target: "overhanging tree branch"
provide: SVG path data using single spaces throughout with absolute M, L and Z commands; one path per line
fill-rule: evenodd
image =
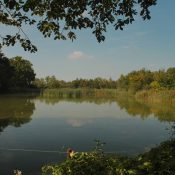
M 92 34 L 96 37 L 98 42 L 101 42 L 105 40 L 105 34 L 108 25 L 112 25 L 116 30 L 123 30 L 128 24 L 132 24 L 135 19 L 136 14 L 140 16 L 145 20 L 149 20 L 151 17 L 149 8 L 154 5 L 156 5 L 156 0 L 71 0 L 67 1 L 59 0 L 24 0 L 26 1 L 18 0 L 4 0 L 4 3 L 1 2 L 0 7 L 0 22 L 3 24 L 7 24 L 13 26 L 15 21 L 19 25 L 21 33 L 25 36 L 25 39 L 21 39 L 19 34 L 15 37 L 15 41 L 12 40 L 12 45 L 17 41 L 22 42 L 21 46 L 26 50 L 33 52 L 36 52 L 36 47 L 33 46 L 23 30 L 22 29 L 22 25 L 25 24 L 33 25 L 46 37 L 52 37 L 57 40 L 61 40 L 69 39 L 73 40 L 76 39 L 76 34 L 77 30 L 88 29 L 92 29 Z M 3 44 L 8 46 L 9 40 Z M 12 19 L 9 18 L 9 13 L 10 15 Z M 86 15 L 83 14 L 86 12 Z M 6 10 L 5 12 L 4 7 Z

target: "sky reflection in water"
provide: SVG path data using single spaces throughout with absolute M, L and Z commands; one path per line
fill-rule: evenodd
M 0 148 L 19 149 L 26 149 L 58 151 L 64 151 L 69 147 L 70 147 L 77 151 L 90 151 L 95 145 L 94 140 L 98 139 L 107 143 L 104 151 L 115 152 L 122 154 L 132 155 L 143 152 L 169 138 L 171 133 L 165 128 L 170 128 L 171 123 L 175 120 L 175 108 L 169 105 L 143 104 L 135 101 L 134 99 L 122 97 L 115 99 L 109 99 L 103 100 L 92 98 L 94 99 L 49 99 L 39 98 L 36 96 L 0 96 Z M 17 168 L 23 170 L 27 174 L 39 172 L 41 166 L 49 162 L 57 162 L 62 160 L 67 156 L 64 154 L 52 153 L 32 152 L 0 150 L 0 174 L 10 174 L 12 170 Z

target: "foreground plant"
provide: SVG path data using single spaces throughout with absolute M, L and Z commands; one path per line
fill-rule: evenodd
M 22 171 L 18 170 L 14 170 L 14 175 L 22 175 Z
M 159 146 L 150 150 L 150 151 L 141 155 L 131 158 L 119 156 L 109 156 L 103 153 L 103 149 L 95 149 L 94 151 L 86 153 L 75 153 L 71 159 L 68 159 L 63 162 L 59 164 L 53 164 L 47 165 L 42 167 L 42 171 L 43 175 L 175 175 L 175 140 L 171 140 L 163 143 Z

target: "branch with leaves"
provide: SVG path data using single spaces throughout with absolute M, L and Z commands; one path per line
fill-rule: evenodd
M 62 40 L 71 39 L 72 41 L 76 39 L 76 34 L 77 30 L 86 29 L 91 29 L 93 34 L 96 38 L 99 43 L 105 40 L 105 34 L 104 34 L 107 30 L 107 26 L 111 25 L 117 30 L 123 30 L 126 25 L 132 24 L 135 19 L 136 15 L 140 15 L 144 20 L 149 20 L 151 17 L 149 8 L 154 5 L 156 5 L 156 0 L 71 0 L 67 1 L 59 0 L 60 1 L 54 0 L 5 0 L 2 2 L 0 2 L 0 23 L 5 25 L 18 27 L 19 31 L 13 36 L 8 35 L 4 37 L 1 35 L 2 40 L 1 45 L 13 46 L 16 42 L 20 42 L 22 47 L 26 50 L 32 52 L 36 52 L 37 48 L 33 45 L 30 40 L 22 29 L 22 26 L 27 24 L 32 25 L 38 29 L 45 37 L 52 37 L 56 40 Z

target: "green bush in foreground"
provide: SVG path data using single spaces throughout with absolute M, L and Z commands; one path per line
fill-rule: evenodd
M 103 153 L 103 149 L 95 149 L 94 151 L 86 153 L 75 153 L 71 159 L 68 159 L 63 162 L 59 164 L 45 165 L 47 166 L 42 167 L 42 171 L 44 175 L 175 175 L 175 140 L 171 140 L 163 143 L 157 147 L 152 149 L 148 152 L 132 158 L 119 156 L 109 156 Z

